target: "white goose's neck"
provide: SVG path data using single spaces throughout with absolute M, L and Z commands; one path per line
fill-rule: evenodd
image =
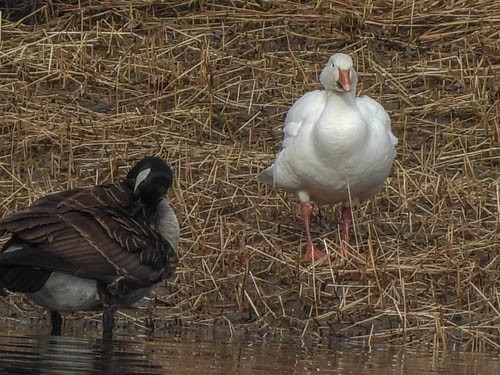
M 335 103 L 335 105 L 342 105 L 346 107 L 350 107 L 355 106 L 355 86 L 351 91 L 347 92 L 342 92 L 331 90 L 326 90 L 327 96 L 327 101 L 329 101 Z
M 357 106 L 353 86 L 353 90 L 346 92 L 341 92 L 330 90 L 326 90 L 327 100 L 324 109 L 313 131 L 314 142 L 315 148 L 318 152 L 330 154 L 334 150 L 338 153 L 347 152 L 354 148 L 363 146 L 368 132 L 365 122 Z

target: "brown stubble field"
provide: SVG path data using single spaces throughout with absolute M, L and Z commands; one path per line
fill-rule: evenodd
M 264 1 L 41 1 L 17 1 L 2 9 L 0 44 L 0 216 L 22 208 L 44 194 L 70 188 L 110 182 L 124 176 L 130 164 L 146 155 L 156 154 L 170 161 L 177 179 L 169 196 L 181 223 L 180 263 L 175 277 L 156 287 L 153 294 L 134 309 L 123 310 L 118 316 L 121 329 L 154 327 L 159 336 L 176 327 L 202 327 L 237 334 L 251 331 L 263 335 L 290 335 L 327 340 L 342 337 L 409 345 L 424 344 L 443 349 L 456 342 L 473 351 L 500 350 L 499 153 L 499 54 L 500 5 L 496 0 L 474 1 Z M 338 51 L 352 54 L 359 77 L 358 92 L 379 100 L 391 115 L 393 131 L 399 139 L 397 159 L 384 191 L 355 210 L 357 249 L 368 254 L 368 262 L 354 262 L 338 253 L 340 207 L 315 207 L 314 235 L 321 246 L 331 253 L 331 260 L 312 265 L 300 262 L 305 243 L 297 201 L 293 196 L 258 185 L 254 176 L 272 161 L 280 146 L 282 122 L 289 106 L 305 92 L 319 88 L 318 74 L 329 56 Z M 11 330 L 37 322 L 42 310 L 16 294 L 0 298 L 1 326 Z M 98 314 L 67 315 L 67 326 L 94 327 L 99 320 Z M 46 314 L 40 326 L 46 330 Z

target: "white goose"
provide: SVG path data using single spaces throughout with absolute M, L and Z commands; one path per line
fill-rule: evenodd
M 294 103 L 287 114 L 283 131 L 284 135 L 282 147 L 273 164 L 258 175 L 259 181 L 295 194 L 299 198 L 307 239 L 305 259 L 310 261 L 327 255 L 314 246 L 310 232 L 312 208 L 309 202 L 314 201 L 321 204 L 333 204 L 342 202 L 343 232 L 343 241 L 342 248 L 346 253 L 350 235 L 349 230 L 352 217 L 351 206 L 376 194 L 383 186 L 388 176 L 396 154 L 395 147 L 398 141 L 391 131 L 389 116 L 381 105 L 367 96 L 355 97 L 357 77 L 351 57 L 345 54 L 338 53 L 330 57 L 319 78 L 325 90 L 317 90 L 307 93 Z

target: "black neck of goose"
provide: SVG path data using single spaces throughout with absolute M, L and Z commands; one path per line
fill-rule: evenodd
M 132 216 L 146 220 L 149 224 L 153 224 L 156 220 L 156 216 L 157 208 L 159 203 L 163 198 L 164 194 L 153 194 L 149 191 L 142 191 L 137 194 L 132 193 L 134 197 L 131 206 L 131 212 Z M 132 191 L 134 186 L 134 181 L 129 179 L 128 183 Z
M 144 219 L 149 223 L 149 221 L 154 222 L 155 218 L 156 208 L 157 205 L 151 205 L 144 202 L 143 202 L 141 198 L 136 198 L 133 202 L 131 210 L 132 216 L 136 217 L 140 217 Z

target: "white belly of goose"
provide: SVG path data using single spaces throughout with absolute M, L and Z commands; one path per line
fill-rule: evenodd
M 97 286 L 97 281 L 58 272 L 53 272 L 43 287 L 36 292 L 27 294 L 27 297 L 37 304 L 49 310 L 62 312 L 85 311 L 92 311 L 101 310 L 106 308 L 100 298 Z M 119 300 L 116 307 L 123 307 L 128 306 L 136 302 L 148 294 L 151 289 L 151 287 L 134 290 Z

